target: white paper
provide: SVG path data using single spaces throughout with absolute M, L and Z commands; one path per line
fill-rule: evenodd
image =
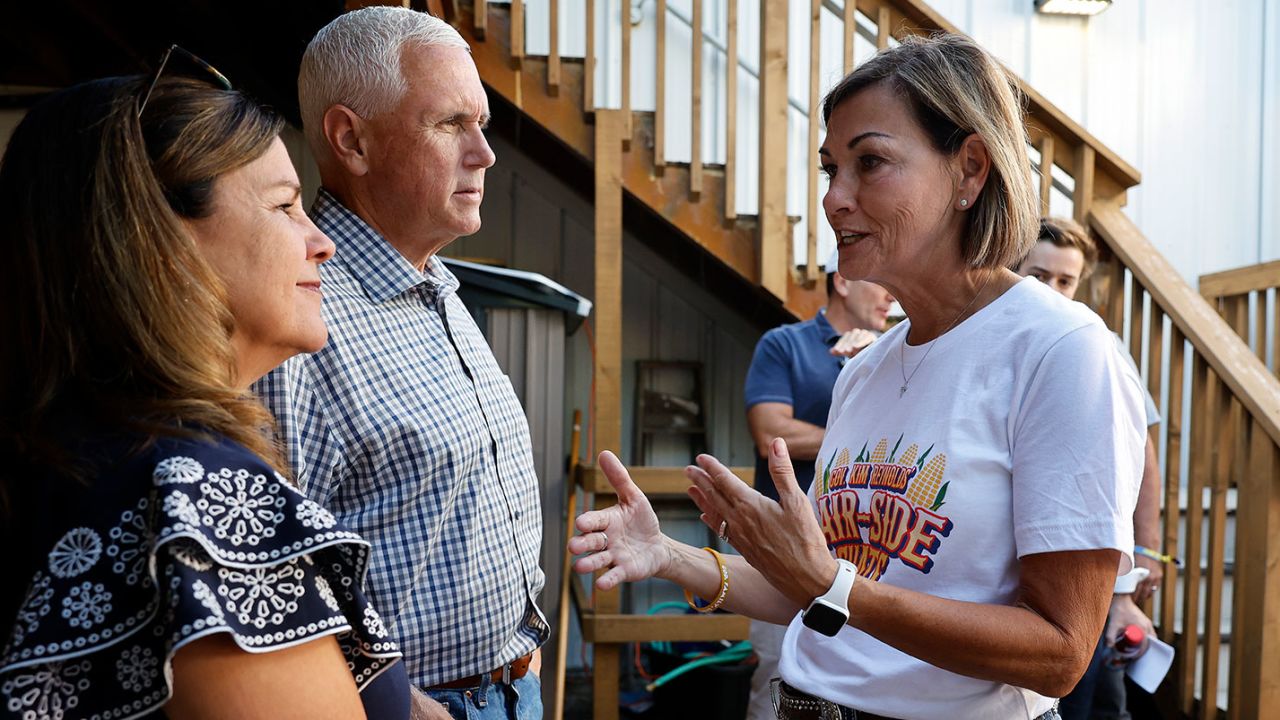
M 1126 668 L 1127 675 L 1138 685 L 1149 693 L 1154 693 L 1166 675 L 1172 663 L 1174 656 L 1174 648 L 1153 636 L 1149 638 L 1148 648 L 1143 654 L 1128 664 Z

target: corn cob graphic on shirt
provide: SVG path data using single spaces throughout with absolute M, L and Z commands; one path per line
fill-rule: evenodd
M 881 438 L 868 454 L 866 443 L 851 462 L 849 448 L 839 448 L 825 464 L 820 462 L 822 470 L 816 490 L 817 510 L 827 542 L 838 557 L 854 563 L 864 577 L 878 581 L 893 560 L 926 574 L 933 568 L 933 557 L 953 527 L 951 520 L 938 512 L 945 504 L 949 483 L 945 481 L 946 457 L 931 445 L 921 453 L 919 443 L 912 443 L 899 453 L 903 438 L 899 437 L 890 449 L 889 438 Z

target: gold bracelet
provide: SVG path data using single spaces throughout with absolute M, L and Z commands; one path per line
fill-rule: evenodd
M 720 608 L 725 602 L 729 589 L 729 579 L 728 570 L 721 555 L 715 550 L 709 547 L 702 548 L 713 556 L 720 573 L 721 582 L 718 595 L 711 603 L 705 606 L 698 606 L 694 597 L 686 588 L 684 595 L 689 606 L 699 613 L 710 613 Z

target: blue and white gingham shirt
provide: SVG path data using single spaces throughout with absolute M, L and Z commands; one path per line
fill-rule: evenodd
M 315 223 L 337 243 L 336 256 L 320 268 L 329 341 L 317 354 L 295 357 L 263 379 L 255 388 L 275 415 L 301 488 L 373 544 L 374 554 L 367 581 L 367 595 L 400 642 L 412 683 L 427 687 L 486 672 L 529 653 L 546 640 L 550 630 L 535 601 L 545 582 L 538 560 L 543 527 L 527 422 L 517 397 L 456 290 L 459 282 L 436 257 L 420 273 L 373 229 L 322 189 L 311 211 Z

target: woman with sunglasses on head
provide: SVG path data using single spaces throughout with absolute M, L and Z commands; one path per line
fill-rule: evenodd
M 33 107 L 13 134 L 0 169 L 0 238 L 7 261 L 0 264 L 0 458 L 0 502 L 8 572 L 0 598 L 0 621 L 11 623 L 0 661 L 0 715 L 16 717 L 324 718 L 409 717 L 409 690 L 398 650 L 361 591 L 369 546 L 293 488 L 271 437 L 270 418 L 246 388 L 292 354 L 317 350 L 325 343 L 318 269 L 335 247 L 304 215 L 297 177 L 279 135 L 283 121 L 238 93 L 205 80 L 169 77 L 108 78 L 60 91 Z

